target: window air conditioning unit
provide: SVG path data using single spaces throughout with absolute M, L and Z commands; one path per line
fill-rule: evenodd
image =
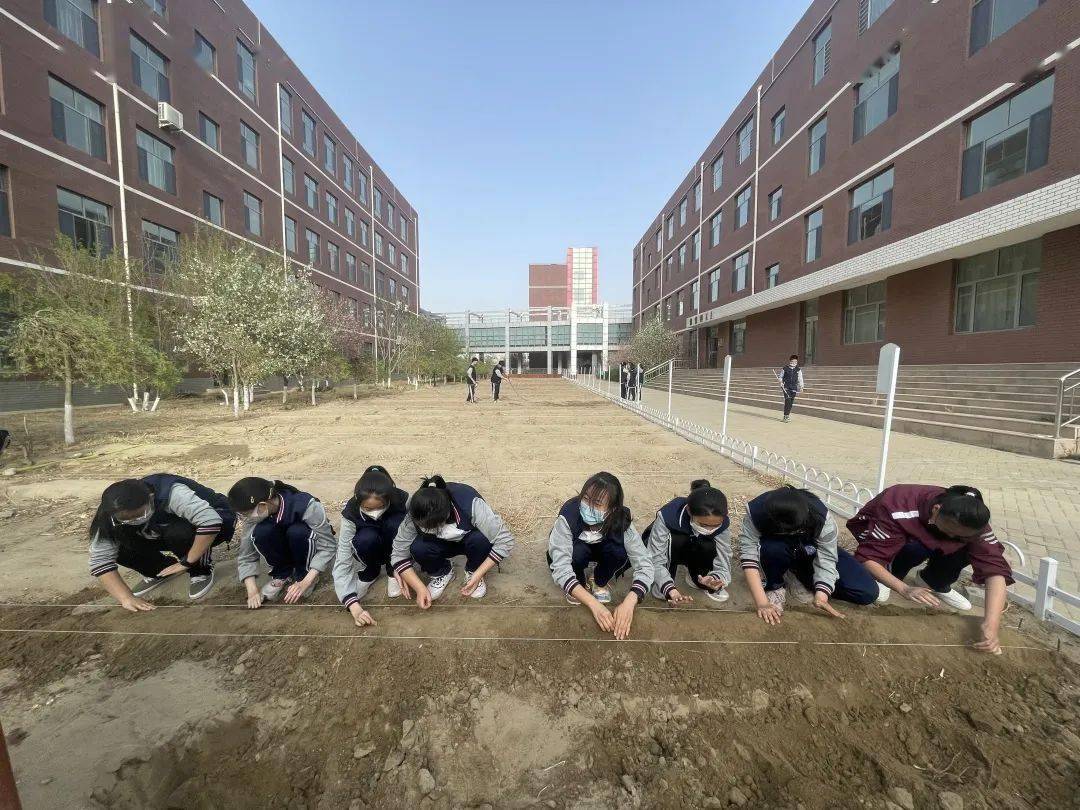
M 183 130 L 183 116 L 181 112 L 167 102 L 159 102 L 158 107 L 158 119 L 160 128 L 170 130 Z

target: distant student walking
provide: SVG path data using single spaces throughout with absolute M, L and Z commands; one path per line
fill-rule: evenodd
M 630 363 L 625 362 L 620 365 L 620 396 L 623 400 L 629 398 L 633 383 L 632 377 L 633 373 L 633 368 Z
M 499 401 L 500 397 L 500 389 L 502 381 L 505 377 L 504 368 L 504 361 L 500 360 L 493 369 L 490 379 L 492 389 L 493 401 Z
M 477 381 L 477 371 L 478 357 L 473 357 L 467 370 L 466 375 L 467 389 L 468 387 L 466 402 L 477 403 L 476 393 Z
M 796 396 L 803 390 L 804 386 L 803 368 L 800 364 L 798 355 L 793 354 L 778 376 L 783 390 L 784 401 L 783 422 L 790 422 L 790 416 Z

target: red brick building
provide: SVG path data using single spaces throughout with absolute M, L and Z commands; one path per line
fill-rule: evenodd
M 683 354 L 691 365 L 715 368 L 730 351 L 743 366 L 775 364 L 797 351 L 811 364 L 872 364 L 883 341 L 901 345 L 905 363 L 1071 361 L 1080 359 L 1080 149 L 1080 3 L 1075 0 L 815 0 L 642 235 L 633 253 L 635 324 L 659 316 L 683 337 Z

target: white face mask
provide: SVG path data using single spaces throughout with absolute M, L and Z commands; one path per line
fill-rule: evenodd
M 719 527 L 708 527 L 697 523 L 692 520 L 689 523 L 691 530 L 696 536 L 703 536 L 715 534 L 719 529 Z
M 372 510 L 360 509 L 361 513 L 372 520 L 378 520 L 388 510 L 388 506 L 383 508 Z
M 439 539 L 448 540 L 453 540 L 461 538 L 466 534 L 465 530 L 459 528 L 453 524 L 446 524 L 441 526 L 435 534 Z

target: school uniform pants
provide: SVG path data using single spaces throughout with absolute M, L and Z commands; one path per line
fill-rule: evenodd
M 891 573 L 902 581 L 911 570 L 925 561 L 930 560 L 920 573 L 923 582 L 936 592 L 947 593 L 959 578 L 963 569 L 970 564 L 970 556 L 964 548 L 950 554 L 945 554 L 940 551 L 930 549 L 917 540 L 909 540 L 894 559 L 890 566 Z
M 708 576 L 712 570 L 716 552 L 714 539 L 710 537 L 703 537 L 676 532 L 671 532 L 670 559 L 668 565 L 668 569 L 672 579 L 676 578 L 677 571 L 680 566 L 684 566 L 697 586 L 709 591 L 713 590 L 700 585 L 697 581 L 698 576 Z
M 463 555 L 466 559 L 466 571 L 475 572 L 488 556 L 492 549 L 492 542 L 479 530 L 473 528 L 459 540 L 444 540 L 428 535 L 417 535 L 410 547 L 410 554 L 424 573 L 432 577 L 442 576 L 450 572 L 452 565 L 452 558 Z
M 580 584 L 586 586 L 586 568 L 591 563 L 595 563 L 594 578 L 597 585 L 603 587 L 626 571 L 630 565 L 628 556 L 623 543 L 608 538 L 596 543 L 587 543 L 579 539 L 573 540 L 572 567 Z
M 270 567 L 270 574 L 273 579 L 298 581 L 307 575 L 315 549 L 311 528 L 303 521 L 287 525 L 278 523 L 271 519 L 260 522 L 255 528 L 252 537 L 254 546 Z
M 792 410 L 797 392 L 785 388 L 783 392 L 784 400 L 784 416 L 789 416 Z
M 468 387 L 466 402 L 476 402 L 476 383 L 471 381 L 467 381 L 467 389 Z
M 376 533 L 367 533 L 353 537 L 352 541 L 354 558 L 365 565 L 365 569 L 358 573 L 358 577 L 361 582 L 374 582 L 378 577 L 380 568 L 384 568 L 388 577 L 393 577 L 393 570 L 389 563 L 392 547 L 393 537 L 385 537 Z
M 627 399 L 628 397 L 629 385 L 623 380 L 620 385 L 620 398 Z
M 495 401 L 499 400 L 500 389 L 501 385 L 501 380 L 497 379 L 491 382 L 493 397 Z
M 157 536 L 152 538 L 145 537 L 136 527 L 120 527 L 116 533 L 118 549 L 117 565 L 136 571 L 144 577 L 153 577 L 166 568 L 187 557 L 195 539 L 196 526 L 178 516 L 170 514 L 164 522 L 156 524 Z M 235 526 L 235 518 L 229 514 L 222 516 L 222 527 L 197 565 L 188 570 L 191 576 L 208 575 L 212 570 L 212 548 L 231 539 Z
M 760 543 L 760 561 L 765 578 L 765 591 L 782 588 L 784 574 L 790 570 L 808 590 L 814 591 L 814 557 L 797 552 L 792 545 L 782 540 L 771 540 Z M 830 598 L 862 605 L 873 604 L 878 594 L 878 588 L 876 582 L 863 565 L 844 549 L 838 548 L 837 570 L 838 577 Z

